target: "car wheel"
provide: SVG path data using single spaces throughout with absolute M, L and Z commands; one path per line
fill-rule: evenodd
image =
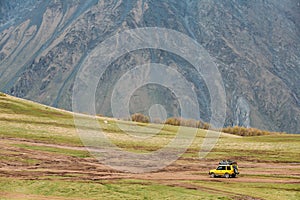
M 234 178 L 236 177 L 236 174 L 232 174 L 231 177 Z
M 231 176 L 227 173 L 225 173 L 224 177 L 227 178 L 229 178 Z
M 210 175 L 211 178 L 214 178 L 215 176 L 214 172 L 213 174 L 212 172 Z

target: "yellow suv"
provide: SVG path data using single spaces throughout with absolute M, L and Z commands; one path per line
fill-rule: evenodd
M 215 177 L 223 177 L 227 178 L 232 177 L 234 178 L 235 177 L 239 174 L 237 162 L 232 161 L 228 160 L 224 160 L 220 162 L 219 163 L 219 167 L 218 165 L 217 169 L 211 170 L 209 172 L 210 177 L 214 178 Z

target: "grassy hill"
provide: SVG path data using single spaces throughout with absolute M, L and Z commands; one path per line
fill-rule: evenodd
M 76 131 L 72 113 L 67 112 L 13 97 L 0 93 L 0 199 L 300 199 L 300 136 L 288 134 L 250 137 L 242 137 L 226 134 L 222 134 L 217 144 L 204 160 L 197 157 L 203 140 L 206 134 L 204 130 L 197 130 L 197 135 L 189 149 L 176 161 L 169 166 L 157 172 L 139 174 L 125 173 L 110 168 L 98 162 L 84 147 Z M 117 146 L 138 153 L 150 152 L 166 145 L 176 134 L 178 127 L 166 125 L 154 136 L 144 141 L 133 138 L 123 132 L 116 124 L 116 119 L 99 118 L 98 120 L 106 134 Z M 241 174 L 237 179 L 208 178 L 208 170 L 216 167 L 219 160 L 228 159 L 236 160 L 239 164 Z M 149 129 L 158 130 L 160 125 L 148 125 Z M 130 126 L 131 122 L 117 122 L 125 126 Z M 196 129 L 185 127 L 183 131 L 190 132 Z M 137 123 L 138 127 L 146 125 Z M 93 128 L 87 126 L 86 130 Z

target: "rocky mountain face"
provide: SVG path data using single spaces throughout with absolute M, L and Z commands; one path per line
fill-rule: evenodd
M 246 1 L 238 0 L 213 1 L 201 0 L 169 0 L 165 1 L 153 0 L 87 0 L 83 1 L 63 0 L 48 0 L 44 1 L 34 0 L 0 0 L 0 90 L 16 96 L 33 100 L 45 104 L 70 110 L 72 109 L 72 96 L 74 81 L 81 64 L 95 47 L 111 36 L 122 31 L 139 27 L 161 27 L 175 30 L 185 34 L 197 41 L 213 58 L 222 76 L 227 98 L 226 127 L 235 125 L 295 133 L 300 133 L 300 7 L 300 0 L 275 1 L 271 0 Z M 134 67 L 147 63 L 161 63 L 173 67 L 184 76 L 194 88 L 199 102 L 201 119 L 209 122 L 211 115 L 211 101 L 206 84 L 190 63 L 181 57 L 159 49 L 143 49 L 128 53 L 115 60 L 107 69 L 99 81 L 96 96 L 96 107 L 99 114 L 112 115 L 110 102 L 114 86 L 123 75 Z M 139 112 L 147 113 L 153 104 L 160 104 L 165 107 L 167 116 L 180 116 L 180 107 L 174 94 L 168 89 L 151 83 L 136 90 L 132 96 L 129 109 L 131 113 Z

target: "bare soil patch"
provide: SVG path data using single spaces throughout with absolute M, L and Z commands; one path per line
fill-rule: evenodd
M 112 181 L 122 179 L 134 179 L 151 181 L 170 186 L 216 193 L 238 199 L 256 199 L 250 196 L 241 195 L 237 193 L 227 193 L 223 191 L 189 183 L 189 181 L 196 181 L 234 183 L 263 183 L 300 184 L 300 165 L 296 163 L 256 163 L 239 161 L 241 175 L 237 178 L 209 178 L 208 173 L 209 169 L 215 168 L 218 162 L 217 160 L 204 160 L 188 158 L 181 158 L 169 166 L 157 172 L 136 174 L 121 172 L 113 169 L 98 162 L 98 160 L 92 157 L 83 158 L 56 153 L 43 151 L 26 149 L 18 146 L 23 145 L 50 147 L 69 150 L 87 151 L 85 147 L 59 145 L 53 144 L 49 144 L 28 140 L 9 138 L 2 138 L 0 141 L 0 158 L 2 158 L 0 164 L 0 176 L 14 178 L 30 180 L 57 180 L 80 181 L 94 181 L 105 180 Z M 5 193 L 4 196 L 19 199 L 44 199 L 37 196 L 30 195 Z

